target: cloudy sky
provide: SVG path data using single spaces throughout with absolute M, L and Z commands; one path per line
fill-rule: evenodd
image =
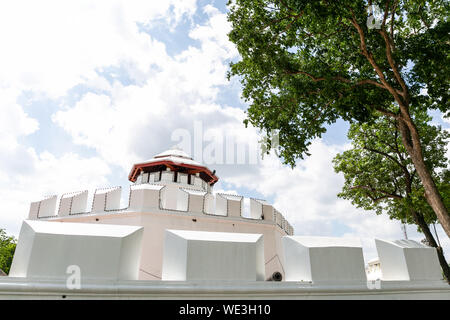
M 4 1 L 0 3 L 0 227 L 17 236 L 23 219 L 27 217 L 30 203 L 49 195 L 100 187 L 122 185 L 126 191 L 129 184 L 127 177 L 133 163 L 145 160 L 175 145 L 182 147 L 198 161 L 206 163 L 220 178 L 214 189 L 268 200 L 292 223 L 296 235 L 311 235 L 361 238 L 365 248 L 365 259 L 376 257 L 373 238 L 399 239 L 403 237 L 399 223 L 373 213 L 355 209 L 349 202 L 335 197 L 343 184 L 343 177 L 333 172 L 331 161 L 335 154 L 349 148 L 346 137 L 347 123 L 335 123 L 322 138 L 312 142 L 310 158 L 298 162 L 295 169 L 283 166 L 274 154 L 259 160 L 254 147 L 261 138 L 257 130 L 243 127 L 246 105 L 240 98 L 240 85 L 237 79 L 228 82 L 226 75 L 229 63 L 238 59 L 237 49 L 226 39 L 230 27 L 226 19 L 226 1 L 180 0 L 152 1 L 41 1 Z M 450 240 L 438 226 L 439 236 L 449 256 Z M 408 237 L 418 240 L 422 239 L 413 226 L 408 226 Z M 435 112 L 433 120 L 450 129 L 450 123 L 443 122 L 441 115 Z M 245 161 L 237 160 L 242 154 L 243 149 Z

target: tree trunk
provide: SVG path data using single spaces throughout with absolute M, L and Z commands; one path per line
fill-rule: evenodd
M 426 200 L 435 213 L 448 237 L 450 238 L 450 216 L 439 192 L 429 171 L 424 162 L 420 139 L 416 128 L 411 118 L 407 115 L 407 119 L 403 116 L 398 122 L 402 137 L 402 141 L 407 151 L 410 156 L 419 177 L 424 187 Z
M 439 261 L 445 277 L 448 283 L 450 283 L 450 268 L 447 262 L 443 253 L 442 247 L 438 246 L 429 228 L 422 215 L 414 210 L 411 210 L 411 213 L 416 223 L 421 229 L 424 234 L 426 239 L 430 246 L 436 248 Z

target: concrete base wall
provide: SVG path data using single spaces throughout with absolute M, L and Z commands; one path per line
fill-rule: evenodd
M 142 227 L 112 225 L 100 225 L 77 223 L 68 223 L 25 220 L 22 225 L 10 272 L 11 277 L 62 279 L 66 279 L 68 267 L 76 267 L 80 270 L 82 279 L 131 280 L 138 280 L 143 231 Z
M 184 281 L 207 280 L 252 281 L 261 280 L 265 280 L 264 263 L 264 249 L 263 236 L 260 234 L 238 233 L 210 232 L 178 230 L 166 230 L 164 246 L 163 266 L 162 275 L 162 280 L 179 280 Z
M 332 283 L 325 283 L 318 285 L 313 285 L 309 283 L 295 282 L 278 282 L 256 281 L 251 282 L 221 281 L 201 281 L 197 282 L 191 281 L 134 281 L 94 282 L 86 283 L 78 290 L 68 290 L 64 281 L 57 282 L 41 281 L 35 281 L 31 282 L 27 279 L 3 277 L 0 280 L 0 299 L 160 299 L 204 299 L 266 300 L 283 299 L 313 300 L 328 299 L 337 300 L 348 299 L 359 300 L 363 299 L 378 300 L 435 299 L 450 300 L 450 286 L 443 282 L 418 282 L 384 281 L 380 282 L 380 289 L 368 289 L 365 283 L 343 286 L 337 286 Z

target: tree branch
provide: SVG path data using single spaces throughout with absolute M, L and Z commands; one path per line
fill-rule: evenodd
M 382 36 L 385 42 L 386 48 L 386 56 L 390 66 L 391 66 L 393 72 L 395 77 L 400 85 L 402 89 L 401 95 L 405 100 L 408 104 L 408 90 L 406 85 L 392 57 L 391 44 L 389 37 L 384 29 L 381 29 L 379 32 Z
M 384 28 L 388 14 L 389 10 L 387 9 L 389 9 L 390 1 L 387 1 L 385 7 L 385 9 L 383 19 L 381 26 L 383 28 Z
M 392 41 L 392 45 L 393 49 L 395 49 L 394 36 L 394 30 L 395 12 L 398 4 L 398 0 L 396 1 L 395 1 L 392 9 L 391 16 L 390 33 Z
M 397 126 L 397 123 L 393 124 L 395 125 L 394 136 L 395 146 L 395 150 L 400 160 L 401 161 L 405 161 L 405 159 L 400 151 L 400 149 L 398 143 L 398 136 L 399 130 Z
M 399 167 L 403 172 L 406 180 L 410 181 L 410 174 L 407 167 L 400 162 L 394 157 L 390 155 L 387 153 L 371 148 L 364 146 L 363 149 L 379 154 L 386 157 L 391 160 L 396 164 L 399 166 Z
M 382 199 L 388 198 L 403 199 L 403 197 L 402 196 L 395 193 L 388 192 L 383 190 L 379 190 L 370 186 L 364 185 L 358 185 L 356 186 L 350 187 L 350 190 L 359 189 L 363 189 L 368 190 L 372 192 L 376 192 L 384 194 L 385 196 L 377 198 L 375 198 L 369 194 L 367 195 L 375 202 L 376 202 Z
M 359 80 L 355 83 L 352 82 L 352 80 L 345 78 L 341 76 L 334 76 L 329 78 L 325 77 L 316 77 L 309 73 L 304 71 L 292 71 L 286 70 L 285 72 L 288 74 L 293 75 L 302 74 L 307 76 L 314 82 L 324 81 L 329 80 L 334 80 L 346 83 L 353 84 L 353 87 L 366 84 L 371 84 L 380 88 L 385 89 L 387 88 L 382 84 L 376 81 L 371 79 L 367 79 Z
M 371 148 L 366 146 L 364 146 L 363 149 L 364 149 L 371 152 L 376 153 L 388 158 L 394 162 L 401 168 L 403 169 L 404 167 L 396 158 L 392 156 L 387 153 Z
M 367 59 L 372 66 L 379 77 L 382 83 L 389 92 L 393 95 L 395 99 L 399 104 L 399 105 L 403 105 L 402 101 L 400 98 L 399 94 L 402 94 L 398 90 L 392 87 L 387 81 L 384 75 L 382 69 L 378 65 L 374 59 L 373 55 L 367 50 L 366 42 L 364 32 L 360 25 L 358 23 L 355 15 L 352 9 L 350 7 L 349 10 L 351 13 L 352 17 L 350 21 L 356 29 L 359 35 L 360 39 L 360 46 L 361 52 Z
M 371 107 L 375 109 L 377 111 L 387 116 L 392 118 L 397 119 L 399 118 L 399 115 L 395 113 L 385 109 L 379 107 L 375 107 L 372 105 Z

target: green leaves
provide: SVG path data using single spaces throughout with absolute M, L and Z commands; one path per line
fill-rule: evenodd
M 335 171 L 344 174 L 345 182 L 342 191 L 338 196 L 345 199 L 351 200 L 352 204 L 366 210 L 374 210 L 377 214 L 386 213 L 392 219 L 415 223 L 414 217 L 410 213 L 411 208 L 420 213 L 428 224 L 436 222 L 436 216 L 424 197 L 424 189 L 416 173 L 409 156 L 402 144 L 396 121 L 379 117 L 371 124 L 352 124 L 349 131 L 348 136 L 352 144 L 352 148 L 336 156 L 333 161 Z M 424 151 L 424 159 L 429 169 L 433 174 L 441 194 L 448 204 L 450 197 L 450 174 L 447 169 L 448 161 L 445 155 L 447 143 L 450 135 L 439 127 L 426 124 L 431 118 L 424 112 L 416 111 L 414 119 L 426 147 Z
M 228 18 L 233 27 L 228 37 L 237 47 L 242 59 L 238 62 L 230 65 L 229 76 L 238 76 L 243 86 L 242 96 L 250 105 L 247 119 L 252 125 L 268 132 L 274 129 L 280 130 L 280 152 L 286 163 L 295 165 L 295 159 L 306 155 L 310 141 L 322 135 L 325 126 L 341 118 L 345 120 L 369 123 L 380 115 L 379 111 L 395 114 L 399 113 L 398 99 L 409 101 L 412 108 L 424 110 L 432 108 L 447 112 L 449 108 L 448 102 L 450 65 L 449 58 L 448 24 L 449 6 L 445 1 L 372 1 L 379 7 L 386 18 L 382 27 L 388 38 L 388 46 L 379 29 L 368 29 L 366 24 L 369 13 L 366 1 L 248 0 L 236 0 L 230 7 Z M 396 100 L 388 86 L 401 93 L 403 89 L 394 71 L 399 72 L 408 86 L 408 93 Z M 363 52 L 361 35 L 355 26 L 355 22 L 361 27 L 367 56 Z M 384 78 L 384 84 L 373 64 L 379 67 Z M 387 55 L 389 50 L 395 65 L 391 65 Z M 428 94 L 421 94 L 421 89 L 426 89 Z
M 0 267 L 4 272 L 8 274 L 12 263 L 12 261 L 16 246 L 16 241 L 13 237 L 7 236 L 4 230 L 0 228 Z

